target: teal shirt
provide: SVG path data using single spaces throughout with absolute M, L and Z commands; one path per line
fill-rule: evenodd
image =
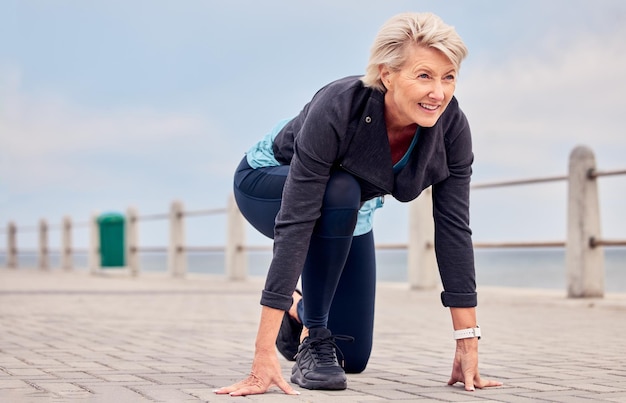
M 281 165 L 275 158 L 272 145 L 277 135 L 291 119 L 283 119 L 268 133 L 248 150 L 246 154 L 247 161 L 251 168 L 256 169 L 263 167 L 276 166 Z M 374 212 L 379 208 L 383 207 L 384 201 L 384 197 L 376 197 L 365 202 L 358 212 L 356 227 L 352 235 L 357 236 L 365 234 L 371 231 L 373 227 L 373 220 Z M 401 160 L 394 164 L 393 169 L 394 173 L 398 172 L 405 166 L 414 147 L 417 142 L 419 131 L 419 127 L 409 147 L 409 148 Z

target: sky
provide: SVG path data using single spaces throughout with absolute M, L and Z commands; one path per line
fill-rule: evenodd
M 456 95 L 472 126 L 475 157 L 473 183 L 566 175 L 569 154 L 577 144 L 591 147 L 601 170 L 626 169 L 626 140 L 622 121 L 626 108 L 626 1 L 533 0 L 504 2 L 495 0 L 401 1 L 372 1 L 356 0 L 301 2 L 282 0 L 253 1 L 165 0 L 0 0 L 0 250 L 6 247 L 5 227 L 10 220 L 28 229 L 18 237 L 18 246 L 35 247 L 38 239 L 32 228 L 43 218 L 57 228 L 66 214 L 76 223 L 86 223 L 93 214 L 124 211 L 132 205 L 142 215 L 165 213 L 173 200 L 181 200 L 188 211 L 224 208 L 231 192 L 233 171 L 247 148 L 266 133 L 278 120 L 297 114 L 318 88 L 335 79 L 364 72 L 371 44 L 380 26 L 391 16 L 404 11 L 432 11 L 457 29 L 470 51 L 461 68 Z M 566 240 L 566 183 L 473 190 L 472 225 L 475 241 Z M 599 179 L 603 238 L 625 239 L 626 176 Z M 386 206 L 375 215 L 375 231 L 377 242 L 407 242 L 407 206 L 387 198 Z M 224 218 L 212 216 L 187 219 L 187 242 L 197 245 L 224 243 Z M 168 236 L 166 222 L 140 222 L 140 246 L 166 245 Z M 77 247 L 88 245 L 87 229 L 78 229 L 73 241 Z M 247 236 L 251 243 L 269 243 L 249 227 Z M 50 246 L 60 245 L 60 231 L 52 229 Z

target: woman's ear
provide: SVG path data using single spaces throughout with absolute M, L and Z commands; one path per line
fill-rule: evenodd
M 391 77 L 392 73 L 390 69 L 389 69 L 387 65 L 382 64 L 378 66 L 380 79 L 382 83 L 385 87 L 387 89 L 389 89 L 391 85 Z

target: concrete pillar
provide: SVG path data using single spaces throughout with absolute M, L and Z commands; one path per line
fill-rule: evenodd
M 569 163 L 566 257 L 568 292 L 568 297 L 572 298 L 591 297 L 604 297 L 604 252 L 602 247 L 593 247 L 591 243 L 593 238 L 601 240 L 599 203 L 597 181 L 590 173 L 596 169 L 595 157 L 591 149 L 580 145 L 571 152 Z
M 245 250 L 245 219 L 239 210 L 232 193 L 228 200 L 227 209 L 227 234 L 225 256 L 226 273 L 230 281 L 245 280 L 247 275 L 247 267 L 248 263 L 247 254 Z
M 183 203 L 180 201 L 174 201 L 171 206 L 169 219 L 170 221 L 170 239 L 168 247 L 168 272 L 174 277 L 181 277 L 185 276 L 187 269 L 187 265 L 185 249 L 184 228 L 184 218 Z
M 98 213 L 93 213 L 89 224 L 90 228 L 90 242 L 88 258 L 88 262 L 89 270 L 91 274 L 96 274 L 99 272 L 101 263 L 100 252 L 100 239 L 98 221 Z
M 73 269 L 72 248 L 72 239 L 71 235 L 72 227 L 71 217 L 65 216 L 62 222 L 61 255 L 61 268 L 68 271 Z
M 432 188 L 430 187 L 423 191 L 421 195 L 415 200 L 409 204 L 409 228 L 408 251 L 408 279 L 410 287 L 414 289 L 431 289 L 435 288 L 440 284 L 438 268 L 434 248 L 434 227 L 432 193 Z
M 8 268 L 14 269 L 18 267 L 17 248 L 17 228 L 15 222 L 9 222 L 7 228 L 7 262 L 6 264 Z
M 138 215 L 137 210 L 133 207 L 129 207 L 126 212 L 125 231 L 126 236 L 125 239 L 126 244 L 125 246 L 126 264 L 132 276 L 137 276 L 139 272 L 138 237 Z
M 50 268 L 49 259 L 48 234 L 48 225 L 46 219 L 41 219 L 39 222 L 39 236 L 38 259 L 38 265 L 39 269 L 43 270 L 47 270 Z

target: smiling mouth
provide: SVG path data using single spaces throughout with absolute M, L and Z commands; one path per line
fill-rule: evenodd
M 433 111 L 439 108 L 439 106 L 438 105 L 434 105 L 430 104 L 419 103 L 420 106 L 425 109 L 431 111 Z

